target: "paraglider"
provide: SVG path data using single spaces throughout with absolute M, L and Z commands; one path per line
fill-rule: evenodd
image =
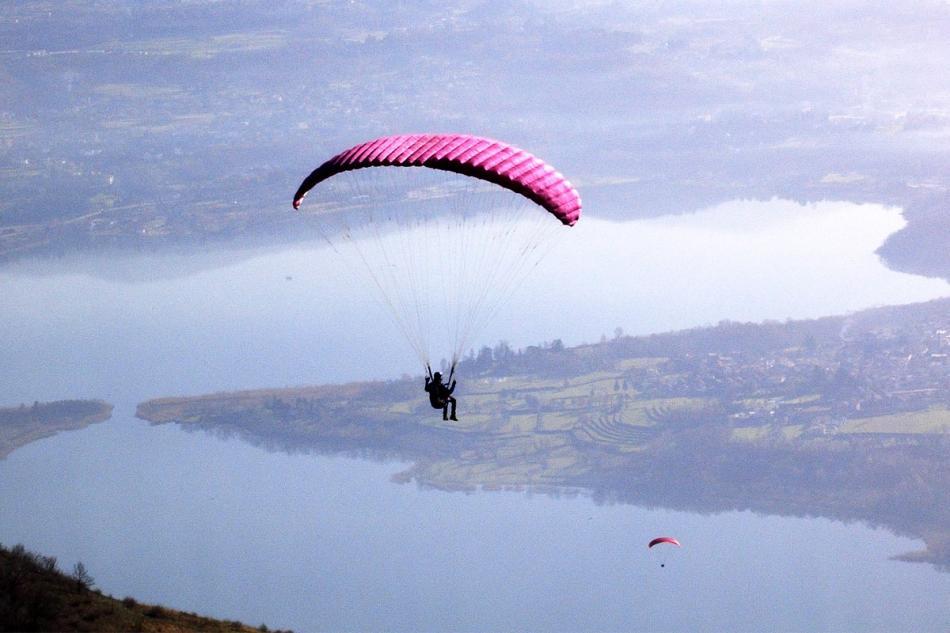
M 678 540 L 672 537 L 664 537 L 656 537 L 648 543 L 648 548 L 652 548 L 657 545 L 663 543 L 668 543 L 679 547 L 681 545 Z
M 560 226 L 574 226 L 581 215 L 581 200 L 575 188 L 555 169 L 534 155 L 501 141 L 463 134 L 411 134 L 382 137 L 358 144 L 326 160 L 305 178 L 293 196 L 293 207 L 299 210 L 307 193 L 319 194 L 319 202 L 313 206 L 322 237 L 351 268 L 368 276 L 377 299 L 388 308 L 393 321 L 415 352 L 431 380 L 431 349 L 451 352 L 442 369 L 452 379 L 463 352 L 542 259 Z M 455 404 L 451 386 L 443 385 L 438 391 L 441 408 Z
M 651 549 L 655 546 L 662 544 L 669 544 L 674 545 L 677 547 L 681 547 L 680 542 L 675 538 L 667 536 L 661 536 L 663 537 L 658 537 L 651 540 L 648 545 L 648 548 Z M 665 567 L 665 562 L 661 562 L 660 568 Z

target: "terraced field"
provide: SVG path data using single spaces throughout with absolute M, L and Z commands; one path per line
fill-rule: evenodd
M 655 436 L 656 432 L 655 427 L 635 426 L 627 424 L 618 416 L 601 415 L 594 419 L 590 419 L 576 429 L 574 435 L 577 439 L 595 442 L 612 444 L 633 445 L 640 444 Z

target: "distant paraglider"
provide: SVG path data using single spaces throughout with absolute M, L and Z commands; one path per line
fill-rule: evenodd
M 680 542 L 675 538 L 667 536 L 661 536 L 663 537 L 658 537 L 651 540 L 648 545 L 648 548 L 651 549 L 655 546 L 662 544 L 667 544 L 674 545 L 681 548 Z M 665 562 L 661 562 L 660 568 L 665 567 Z

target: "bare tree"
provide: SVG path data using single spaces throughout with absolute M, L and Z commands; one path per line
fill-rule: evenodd
M 77 562 L 73 569 L 72 577 L 76 582 L 78 587 L 84 589 L 90 588 L 94 583 L 94 578 L 90 575 L 85 566 L 82 562 Z

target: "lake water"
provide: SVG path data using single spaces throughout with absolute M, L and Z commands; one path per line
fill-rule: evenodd
M 515 630 L 946 631 L 950 625 L 950 576 L 928 567 L 889 559 L 922 544 L 859 524 L 730 513 L 707 516 L 618 505 L 597 507 L 590 499 L 504 493 L 451 494 L 395 484 L 389 478 L 408 465 L 270 452 L 240 442 L 168 426 L 152 427 L 133 418 L 135 404 L 150 397 L 419 374 L 414 359 L 372 300 L 333 274 L 332 257 L 317 243 L 255 252 L 152 256 L 89 256 L 44 263 L 26 262 L 0 269 L 0 404 L 92 396 L 117 404 L 111 421 L 31 444 L 0 462 L 0 540 L 57 556 L 64 568 L 81 559 L 105 592 L 221 617 L 301 630 L 460 631 Z M 807 318 L 949 295 L 948 283 L 888 271 L 872 253 L 902 222 L 898 209 L 830 202 L 806 206 L 775 200 L 730 203 L 693 215 L 625 223 L 586 219 L 570 232 L 477 344 L 508 340 L 514 347 L 560 338 L 568 345 L 595 340 L 621 326 L 628 334 L 662 331 L 732 320 Z M 668 532 L 680 538 L 685 547 L 665 554 L 645 547 L 647 539 Z

